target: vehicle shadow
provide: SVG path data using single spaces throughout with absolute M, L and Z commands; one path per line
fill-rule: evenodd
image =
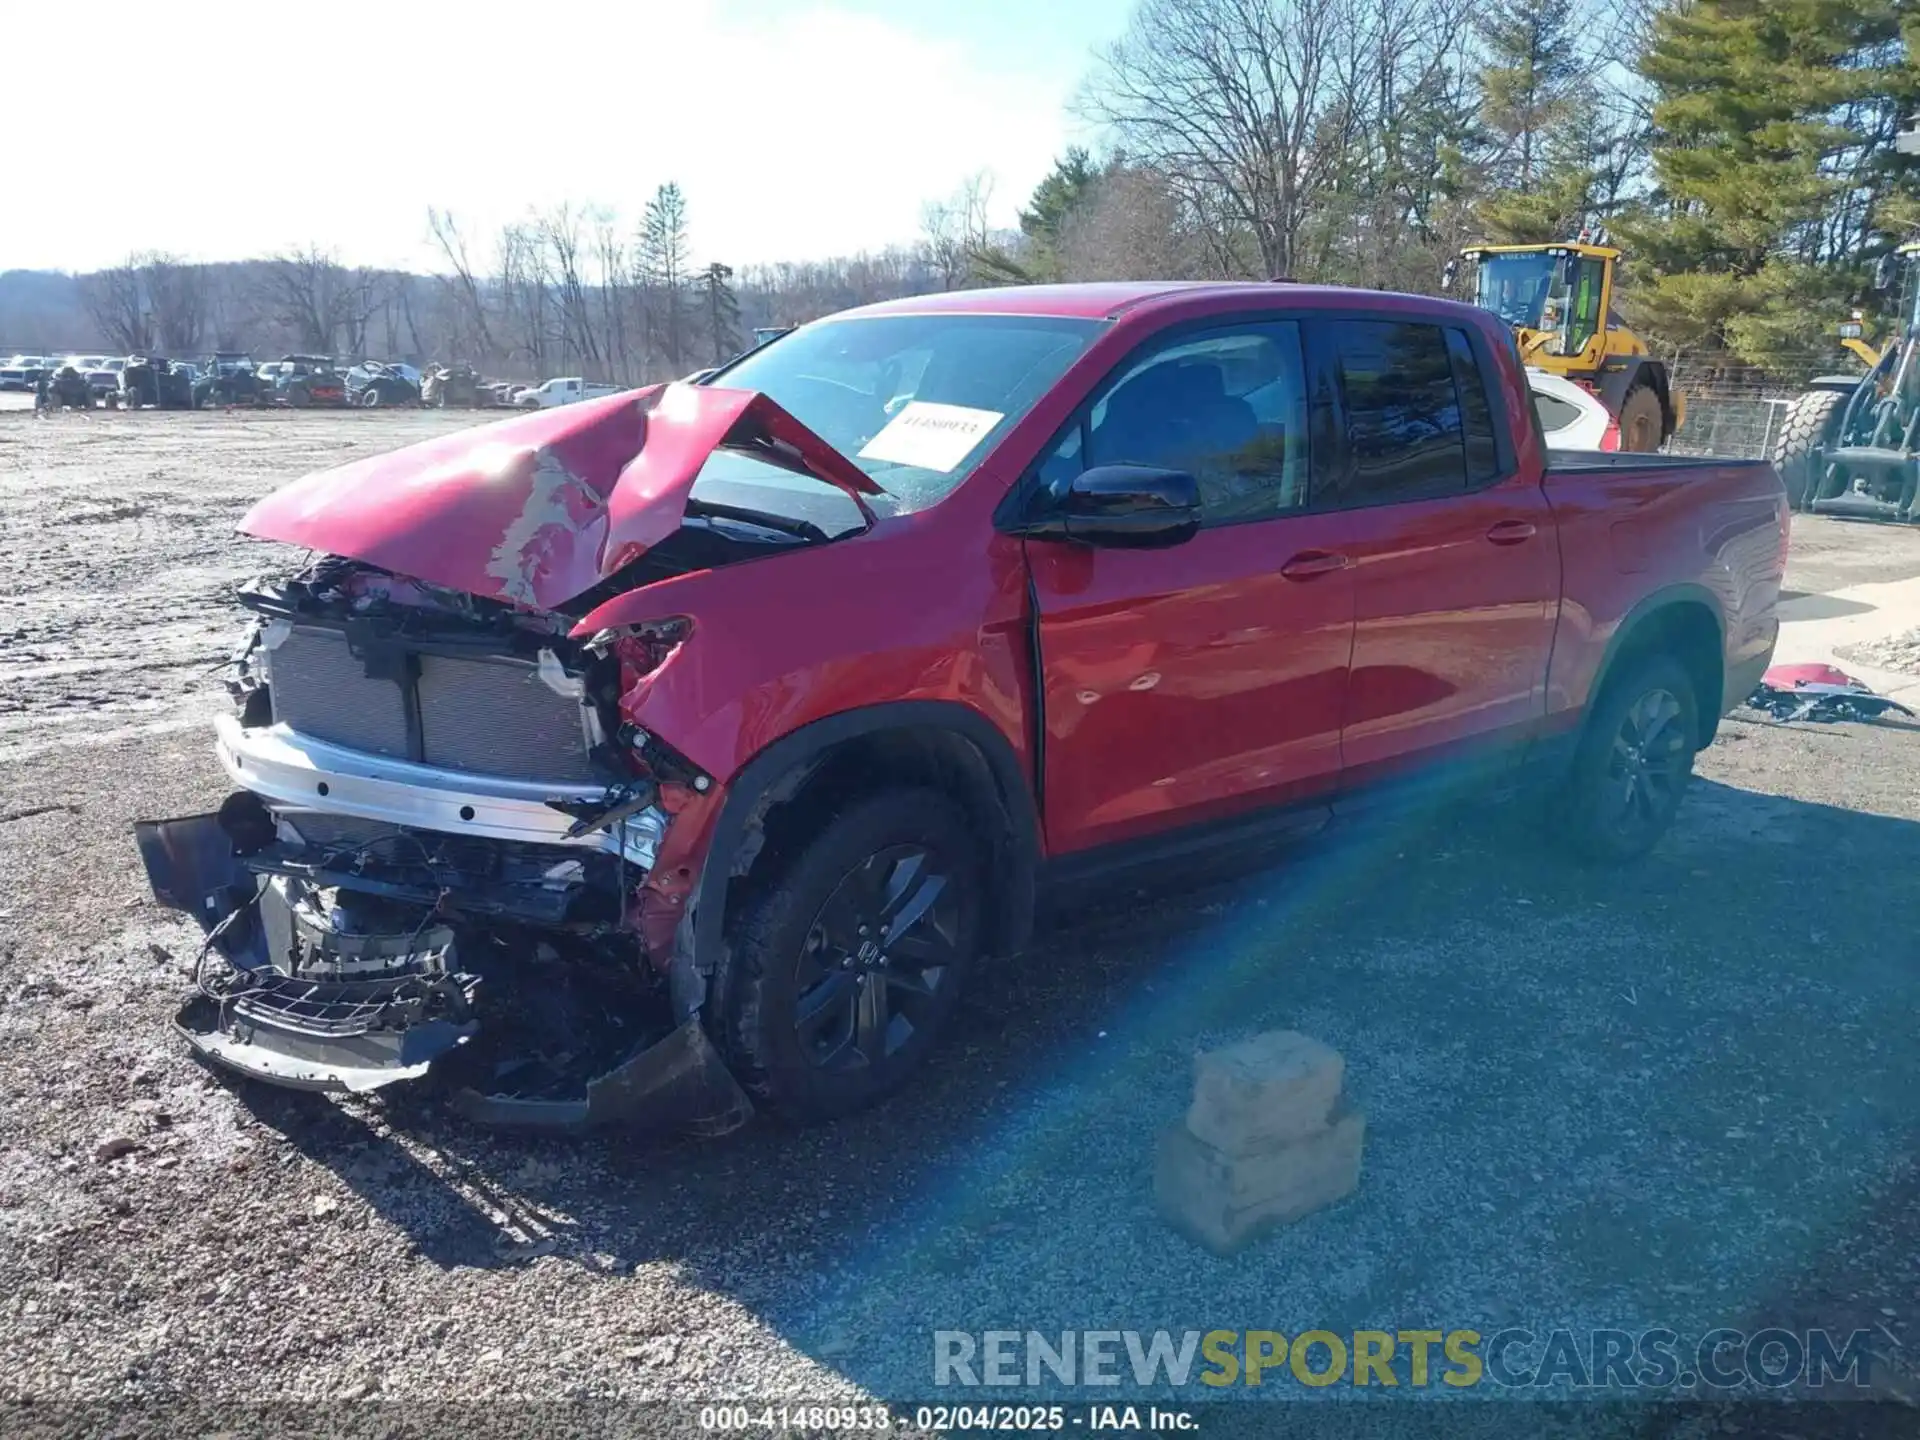
M 254 1114 L 343 1181 L 430 1264 L 455 1267 L 567 1262 L 613 1278 L 655 1265 L 736 1301 L 805 1354 L 881 1395 L 931 1395 L 932 1330 L 1456 1325 L 1487 1331 L 1508 1323 L 1657 1324 L 1695 1333 L 1788 1303 L 1781 1277 L 1824 1273 L 1819 1255 L 1875 1219 L 1862 1177 L 1892 1172 L 1915 1138 L 1910 1096 L 1920 1079 L 1911 937 L 1920 931 L 1920 887 L 1883 880 L 1920 873 L 1920 823 L 1697 781 L 1675 830 L 1649 860 L 1615 871 L 1562 862 L 1517 815 L 1428 817 L 1348 835 L 1275 865 L 1152 876 L 1125 899 L 1058 906 L 1025 954 L 977 976 L 956 1031 L 924 1080 L 875 1111 L 830 1127 L 796 1130 L 761 1122 L 715 1142 L 606 1136 L 564 1139 L 480 1132 L 434 1102 L 322 1104 L 249 1089 Z M 1358 1194 L 1230 1262 L 1207 1256 L 1164 1230 L 1150 1203 L 1152 1136 L 1185 1109 L 1193 1050 L 1267 1028 L 1301 1028 L 1347 1056 L 1350 1097 L 1368 1113 L 1366 1171 Z
M 1826 619 L 1872 612 L 1878 608 L 1867 603 L 1826 594 L 1782 590 L 1780 594 L 1779 618 L 1783 621 L 1800 621 Z

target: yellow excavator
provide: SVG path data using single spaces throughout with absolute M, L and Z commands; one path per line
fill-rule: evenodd
M 1655 452 L 1675 433 L 1685 416 L 1684 397 L 1672 388 L 1665 363 L 1653 357 L 1645 343 L 1622 323 L 1614 309 L 1616 265 L 1622 253 L 1584 230 L 1577 240 L 1549 244 L 1472 246 L 1446 265 L 1442 287 L 1452 290 L 1459 281 L 1461 259 L 1472 265 L 1472 302 L 1497 314 L 1512 327 L 1525 365 L 1578 382 L 1597 397 L 1617 422 L 1621 451 Z

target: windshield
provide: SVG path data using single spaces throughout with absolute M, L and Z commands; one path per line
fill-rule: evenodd
M 969 314 L 918 314 L 829 320 L 804 327 L 752 353 L 711 379 L 715 385 L 762 391 L 879 483 L 887 493 L 872 500 L 881 513 L 901 514 L 934 504 L 961 484 L 999 437 L 1057 380 L 1101 328 L 1096 320 Z M 709 461 L 700 478 L 750 482 L 757 486 L 809 485 L 750 457 L 720 451 Z
M 1561 260 L 1551 252 L 1482 255 L 1479 265 L 1477 305 L 1496 313 L 1508 325 L 1539 329 L 1548 297 L 1555 289 Z

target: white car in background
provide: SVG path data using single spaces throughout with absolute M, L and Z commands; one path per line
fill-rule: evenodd
M 1529 368 L 1526 373 L 1547 446 L 1551 450 L 1617 451 L 1621 440 L 1617 421 L 1593 394 L 1577 383 L 1544 371 Z
M 521 392 L 514 397 L 512 403 L 520 408 L 537 409 L 549 408 L 616 393 L 622 387 L 586 381 L 580 377 L 563 377 L 551 379 L 536 387 Z

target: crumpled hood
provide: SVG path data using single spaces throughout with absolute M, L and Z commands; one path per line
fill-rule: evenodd
M 406 447 L 305 477 L 258 502 L 239 524 L 245 534 L 344 556 L 438 585 L 543 610 L 555 608 L 621 569 L 677 529 L 699 471 L 714 449 L 728 448 L 837 486 L 867 510 L 860 496 L 883 492 L 862 470 L 760 392 L 673 383 L 530 413 Z

